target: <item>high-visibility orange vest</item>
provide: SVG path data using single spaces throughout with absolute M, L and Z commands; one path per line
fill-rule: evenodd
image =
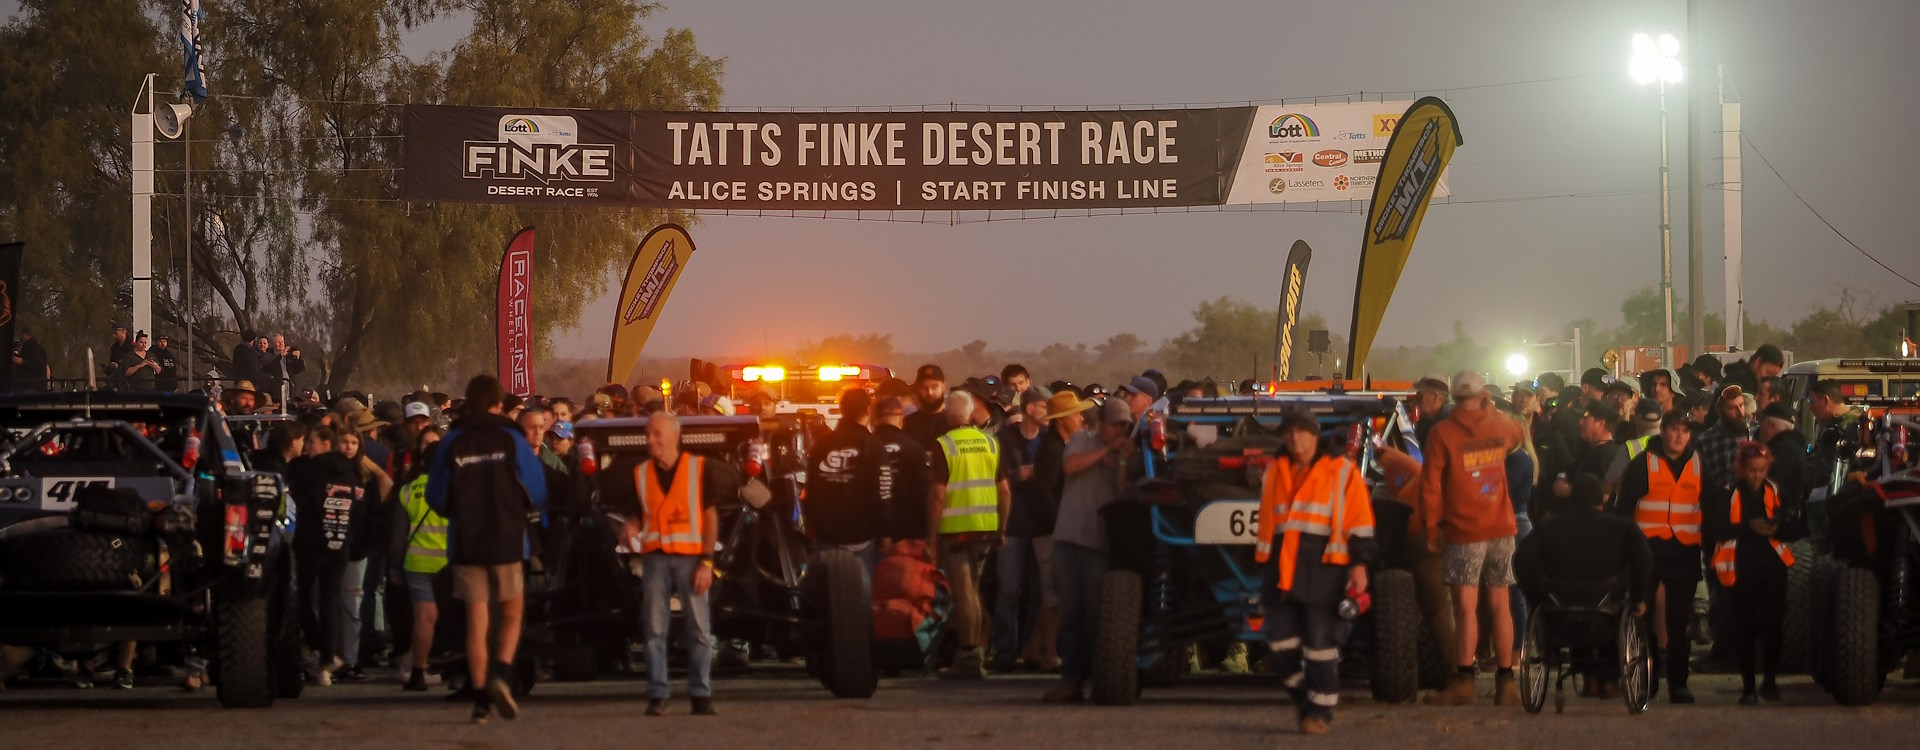
M 639 553 L 644 554 L 657 551 L 672 555 L 700 555 L 703 551 L 703 514 L 701 487 L 704 458 L 684 453 L 674 471 L 671 490 L 660 487 L 653 460 L 644 461 L 635 468 L 636 487 L 644 523 L 639 535 Z
M 1736 584 L 1736 539 L 1718 543 L 1712 557 L 1712 564 L 1716 575 L 1723 586 L 1731 587 Z M 1768 519 L 1774 518 L 1779 502 L 1775 486 L 1769 480 L 1764 487 L 1763 504 Z M 1768 539 L 1769 543 L 1784 565 L 1791 567 L 1794 563 L 1794 557 L 1787 545 L 1777 540 Z M 1730 504 L 1730 519 L 1737 532 L 1741 521 L 1741 504 L 1737 491 Z
M 1644 536 L 1650 539 L 1673 539 L 1684 545 L 1697 547 L 1701 542 L 1702 514 L 1700 504 L 1702 483 L 1699 454 L 1692 455 L 1676 481 L 1667 462 L 1656 451 L 1648 450 L 1645 454 L 1647 463 L 1648 493 L 1635 504 L 1634 517 Z
M 1370 496 L 1359 470 L 1352 461 L 1342 456 L 1325 456 L 1316 461 L 1298 487 L 1294 486 L 1291 458 L 1283 456 L 1270 464 L 1263 480 L 1262 501 L 1257 525 L 1256 560 L 1264 564 L 1272 558 L 1271 540 L 1277 527 L 1283 534 L 1279 560 L 1279 590 L 1291 590 L 1297 561 L 1299 536 L 1304 533 L 1330 537 L 1320 562 L 1330 565 L 1350 565 L 1349 542 L 1350 538 L 1371 538 L 1374 534 L 1374 518 L 1370 504 Z

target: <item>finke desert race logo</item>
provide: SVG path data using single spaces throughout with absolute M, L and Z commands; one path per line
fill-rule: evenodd
M 462 157 L 463 178 L 497 181 L 536 181 L 544 185 L 560 182 L 610 182 L 614 180 L 614 145 L 579 143 L 576 119 L 570 116 L 508 114 L 499 118 L 495 139 L 487 141 L 465 141 Z M 489 194 L 551 194 L 580 197 L 588 190 L 597 193 L 597 188 L 570 188 L 503 187 L 489 185 Z

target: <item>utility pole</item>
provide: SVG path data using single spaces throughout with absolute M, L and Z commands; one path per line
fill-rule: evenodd
M 1684 51 L 1687 56 L 1688 77 L 1693 83 L 1688 86 L 1687 148 L 1688 152 L 1687 193 L 1689 229 L 1689 287 L 1688 296 L 1690 327 L 1688 342 L 1689 353 L 1695 357 L 1704 352 L 1705 330 L 1702 195 L 1702 154 L 1701 134 L 1703 86 L 1699 85 L 1698 69 L 1691 64 L 1699 49 L 1699 23 L 1698 0 L 1688 0 L 1687 40 Z M 1679 363 L 1668 361 L 1667 367 L 1677 367 Z M 1727 321 L 1728 326 L 1738 325 L 1733 321 Z

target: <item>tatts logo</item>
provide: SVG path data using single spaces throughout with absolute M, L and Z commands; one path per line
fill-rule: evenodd
M 1273 120 L 1269 126 L 1269 139 L 1292 139 L 1317 138 L 1321 135 L 1318 126 L 1309 118 L 1303 115 L 1295 113 L 1287 113 Z
M 1313 157 L 1313 161 L 1316 166 L 1331 168 L 1343 166 L 1348 163 L 1349 159 L 1347 152 L 1337 150 L 1323 150 L 1316 153 Z
M 477 179 L 550 182 L 613 182 L 614 145 L 578 143 L 578 127 L 574 117 L 541 115 L 505 115 L 500 118 L 495 141 L 465 141 L 462 162 L 463 178 Z
M 653 317 L 668 286 L 679 269 L 679 262 L 675 254 L 675 241 L 669 240 L 664 243 L 659 253 L 622 313 L 623 324 L 630 324 Z

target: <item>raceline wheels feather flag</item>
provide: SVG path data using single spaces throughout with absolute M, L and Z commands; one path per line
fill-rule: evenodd
M 531 226 L 517 232 L 504 251 L 498 278 L 496 317 L 498 374 L 508 393 L 523 396 L 531 395 L 535 391 L 532 367 L 531 320 L 531 279 L 535 233 Z
M 685 229 L 675 224 L 664 224 L 650 231 L 637 248 L 617 302 L 611 337 L 607 382 L 625 385 L 631 379 L 647 340 L 672 289 L 695 248 Z
M 1450 158 L 1463 141 L 1455 116 L 1443 101 L 1432 96 L 1415 101 L 1394 127 L 1374 187 L 1362 248 L 1349 343 L 1348 378 L 1361 377 L 1368 353 L 1408 257 L 1420 225 Z

